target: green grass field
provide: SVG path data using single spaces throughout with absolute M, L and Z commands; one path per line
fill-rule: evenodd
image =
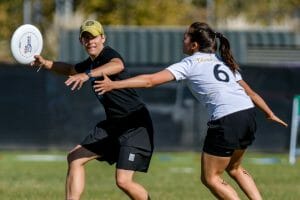
M 65 152 L 14 152 L 0 151 L 0 200 L 58 200 L 64 198 L 64 185 L 67 166 L 65 159 Z M 209 200 L 215 199 L 201 183 L 199 180 L 200 172 L 200 154 L 193 152 L 167 153 L 155 152 L 148 174 L 138 173 L 135 178 L 146 187 L 154 200 L 192 200 L 196 199 Z M 281 154 L 269 154 L 247 153 L 244 162 L 244 166 L 253 176 L 266 200 L 296 200 L 300 199 L 300 161 L 294 166 L 289 165 L 287 160 L 288 156 Z M 115 167 L 101 162 L 93 161 L 86 165 L 86 186 L 85 191 L 82 197 L 83 200 L 124 200 L 129 199 L 115 186 L 114 177 L 114 173 Z M 239 190 L 227 175 L 223 177 L 236 188 Z M 241 198 L 246 200 L 246 197 L 239 191 Z

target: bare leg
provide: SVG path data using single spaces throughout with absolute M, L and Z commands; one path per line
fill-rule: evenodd
M 116 182 L 117 186 L 121 189 L 133 200 L 148 200 L 148 193 L 143 186 L 133 181 L 133 176 L 135 172 L 130 170 L 118 169 L 116 171 Z
M 84 189 L 85 181 L 85 177 L 84 164 L 85 164 L 89 161 L 98 157 L 97 155 L 89 151 L 80 145 L 77 145 L 74 149 L 69 152 L 67 160 L 68 160 L 68 170 L 66 180 L 66 200 L 79 200 L 82 193 Z
M 232 156 L 229 164 L 226 170 L 231 177 L 238 183 L 240 187 L 248 197 L 249 199 L 254 200 L 261 200 L 262 198 L 260 193 L 256 186 L 255 182 L 254 181 L 250 175 L 241 165 L 242 157 L 245 151 L 246 150 L 235 150 L 234 154 Z
M 214 195 L 216 197 L 219 199 L 228 200 L 239 200 L 238 194 L 236 192 L 230 185 L 223 180 L 221 176 L 227 167 L 230 161 L 230 157 L 224 157 L 214 156 L 204 152 L 202 153 L 201 164 L 201 180 L 204 185 L 209 188 L 209 189 Z

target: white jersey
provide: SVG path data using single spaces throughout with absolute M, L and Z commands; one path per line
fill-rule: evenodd
M 242 79 L 240 72 L 233 73 L 215 54 L 203 53 L 197 52 L 191 56 L 184 58 L 181 62 L 173 64 L 167 68 L 174 76 L 177 81 L 182 80 L 186 80 L 188 87 L 196 98 L 205 105 L 211 120 L 218 119 L 226 115 L 239 111 L 254 107 L 254 105 L 250 98 L 245 91 L 237 82 Z

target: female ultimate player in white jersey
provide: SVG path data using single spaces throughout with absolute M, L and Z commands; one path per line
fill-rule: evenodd
M 213 195 L 219 199 L 239 200 L 237 192 L 220 177 L 225 170 L 239 185 L 249 199 L 256 200 L 262 199 L 261 195 L 249 173 L 241 166 L 241 162 L 246 149 L 253 141 L 256 128 L 254 104 L 264 112 L 267 118 L 276 122 L 284 126 L 288 125 L 276 116 L 261 97 L 252 90 L 242 78 L 239 72 L 239 67 L 232 55 L 229 42 L 221 33 L 215 32 L 205 23 L 195 22 L 189 26 L 184 35 L 183 46 L 183 52 L 190 56 L 185 58 L 181 62 L 176 63 L 157 73 L 140 75 L 129 79 L 118 81 L 112 81 L 104 74 L 104 81 L 96 81 L 94 88 L 96 92 L 104 93 L 114 89 L 131 88 L 151 87 L 175 80 L 186 80 L 191 91 L 200 102 L 204 103 L 207 108 L 209 115 L 208 129 L 204 144 L 201 161 L 201 180 L 205 186 L 209 188 Z M 220 57 L 217 56 L 217 38 L 220 41 L 219 48 Z

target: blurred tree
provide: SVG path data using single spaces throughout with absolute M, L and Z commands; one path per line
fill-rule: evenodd
M 114 0 L 106 1 L 90 0 L 88 4 L 82 0 L 75 0 L 75 5 L 79 12 L 87 13 L 87 16 L 92 14 L 104 24 L 117 25 L 185 25 L 189 23 L 189 21 L 193 21 L 196 19 L 201 20 L 205 19 L 205 10 L 199 2 L 204 1 L 194 0 L 197 4 L 193 5 L 192 1 L 186 0 L 140 0 Z
M 0 26 L 1 24 L 0 40 L 6 39 L 10 37 L 15 29 L 22 24 L 23 24 L 23 0 L 0 0 Z M 39 28 L 44 29 L 48 27 L 52 24 L 53 13 L 54 7 L 54 2 L 50 1 L 35 0 L 31 0 L 32 6 L 32 13 L 31 20 L 32 18 L 32 23 L 39 27 Z
M 7 38 L 12 34 L 11 31 L 12 30 L 18 26 L 22 20 L 22 13 L 20 13 L 20 10 L 22 10 L 22 6 L 23 6 L 22 2 L 24 1 L 20 0 L 14 0 L 8 1 L 4 0 L 0 0 L 0 20 L 1 28 L 0 35 L 0 39 Z
M 88 0 L 73 0 L 74 6 L 74 11 L 82 13 L 86 17 L 94 16 L 104 24 L 115 25 L 186 25 L 193 21 L 199 20 L 206 21 L 207 12 L 206 8 L 208 0 Z M 243 15 L 251 23 L 259 23 L 263 25 L 279 24 L 283 21 L 297 17 L 299 18 L 300 6 L 300 0 L 255 0 L 251 1 L 237 0 L 209 0 L 213 2 L 215 6 L 214 19 L 221 23 L 229 17 L 237 17 Z M 23 4 L 24 0 L 0 0 L 0 26 L 1 24 L 0 40 L 7 39 L 12 33 L 14 29 L 23 23 Z M 53 18 L 55 7 L 55 0 L 50 1 L 40 0 L 30 0 L 33 7 L 32 18 L 34 23 L 43 30 L 51 26 L 53 22 Z
M 300 29 L 299 25 L 300 13 L 300 0 L 253 0 L 251 1 L 237 0 L 141 0 L 72 0 L 74 13 L 85 18 L 95 18 L 101 21 L 105 25 L 149 25 L 153 26 L 162 25 L 183 25 L 185 26 L 194 21 L 205 21 L 212 19 L 213 26 L 217 27 L 218 25 L 227 24 L 228 27 L 236 23 L 227 19 L 237 19 L 241 17 L 245 20 L 245 24 L 258 24 L 265 27 L 283 24 L 287 22 L 295 21 L 296 26 L 291 26 L 295 29 Z M 23 4 L 25 0 L 0 0 L 0 23 L 1 27 L 0 36 L 0 44 L 3 49 L 8 49 L 10 38 L 13 32 L 19 25 L 23 24 Z M 32 6 L 32 23 L 40 28 L 44 36 L 53 35 L 51 41 L 55 41 L 53 33 L 54 19 L 56 0 L 28 0 Z M 9 57 L 7 51 L 0 51 L 0 59 Z M 208 4 L 214 5 L 209 11 Z M 72 22 L 68 25 L 79 26 Z M 55 47 L 54 43 L 49 42 Z
M 218 23 L 222 23 L 229 18 L 239 17 L 244 16 L 247 20 L 249 24 L 254 23 L 259 24 L 262 26 L 267 26 L 278 25 L 285 22 L 285 20 L 290 20 L 297 17 L 297 13 L 299 13 L 300 9 L 300 0 L 255 0 L 251 1 L 237 0 L 229 0 L 231 1 L 223 0 L 215 0 L 216 9 L 215 11 L 216 15 L 216 19 Z
M 4 61 L 11 60 L 10 51 L 6 51 L 11 48 L 9 47 L 10 43 L 10 39 L 14 31 L 19 26 L 23 23 L 23 6 L 24 0 L 0 0 L 0 24 L 1 28 L 0 35 L 0 41 L 1 47 L 3 51 L 0 51 L 0 60 Z M 31 16 L 29 16 L 31 23 L 37 26 L 43 34 L 52 24 L 53 13 L 54 7 L 54 2 L 52 1 L 34 0 L 30 0 L 29 2 L 31 6 Z M 44 50 L 47 52 L 47 48 Z

